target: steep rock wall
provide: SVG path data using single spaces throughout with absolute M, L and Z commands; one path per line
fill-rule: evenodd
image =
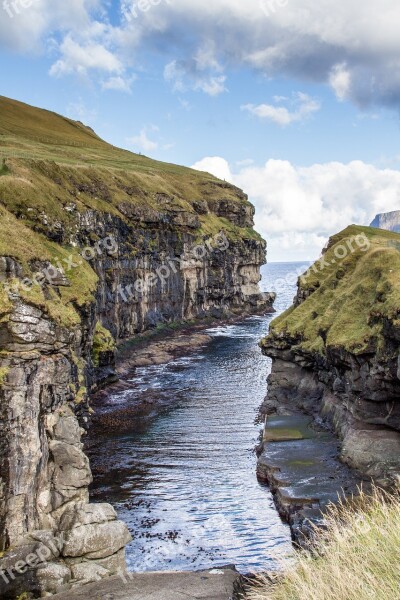
M 300 279 L 298 292 L 292 307 L 272 324 L 270 335 L 261 342 L 263 353 L 273 359 L 273 367 L 268 383 L 268 394 L 261 410 L 263 415 L 285 414 L 298 410 L 314 416 L 317 421 L 333 428 L 341 440 L 341 457 L 344 462 L 385 486 L 398 485 L 400 473 L 400 381 L 399 360 L 400 334 L 398 316 L 400 311 L 398 270 L 399 262 L 398 240 L 395 234 L 378 233 L 374 230 L 352 227 L 331 239 L 323 258 Z
M 1 435 L 0 541 L 2 550 L 7 551 L 1 561 L 0 594 L 2 598 L 15 598 L 17 594 L 29 591 L 37 595 L 56 592 L 60 587 L 94 580 L 125 570 L 124 545 L 131 540 L 126 526 L 117 520 L 114 510 L 108 505 L 93 506 L 89 504 L 88 487 L 92 480 L 89 462 L 82 449 L 81 436 L 83 432 L 78 417 L 83 425 L 86 420 L 87 408 L 86 396 L 79 396 L 83 381 L 82 361 L 90 360 L 91 325 L 90 315 L 83 319 L 80 327 L 68 330 L 55 324 L 42 310 L 15 297 L 9 318 L 0 324 L 1 359 L 2 382 L 0 387 Z
M 114 344 L 163 322 L 241 315 L 272 310 L 273 295 L 259 293 L 260 267 L 265 261 L 266 244 L 252 230 L 254 210 L 240 190 L 223 183 L 214 185 L 222 200 L 194 202 L 190 210 L 183 210 L 165 193 L 157 193 L 155 199 L 159 209 L 120 201 L 118 211 L 84 209 L 72 200 L 62 206 L 69 220 L 64 224 L 50 212 L 36 211 L 34 202 L 24 206 L 29 222 L 2 208 L 2 247 L 9 251 L 0 258 L 0 386 L 1 426 L 0 545 L 5 554 L 0 563 L 0 595 L 8 599 L 27 590 L 40 595 L 114 574 L 125 568 L 124 547 L 131 536 L 109 505 L 89 505 L 88 486 L 91 481 L 90 465 L 82 450 L 81 437 L 90 420 L 89 393 L 114 378 Z M 75 195 L 105 193 L 94 176 L 87 176 L 85 186 Z M 237 198 L 235 203 L 223 199 L 227 192 Z M 27 557 L 33 555 L 40 559 L 28 562 Z M 213 227 L 204 227 L 209 219 Z M 48 172 L 42 163 L 39 170 Z

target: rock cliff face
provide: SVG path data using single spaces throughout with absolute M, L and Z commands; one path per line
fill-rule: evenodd
M 400 211 L 393 211 L 391 212 L 378 214 L 372 222 L 370 226 L 373 227 L 395 232 L 400 233 Z
M 2 385 L 0 390 L 1 404 L 1 452 L 0 535 L 2 550 L 8 550 L 0 564 L 3 573 L 0 583 L 1 598 L 13 597 L 29 590 L 36 594 L 55 592 L 60 586 L 97 579 L 125 569 L 124 545 L 131 540 L 126 526 L 117 520 L 114 510 L 107 505 L 89 506 L 88 486 L 91 482 L 91 473 L 88 460 L 82 450 L 81 435 L 83 431 L 77 416 L 83 416 L 82 404 L 78 403 L 77 393 L 82 385 L 78 364 L 90 350 L 90 322 L 83 323 L 83 329 L 67 330 L 52 322 L 43 310 L 15 298 L 9 318 L 0 325 Z
M 5 155 L 14 148 L 24 148 L 24 158 L 7 158 L 0 177 L 0 521 L 0 597 L 13 598 L 26 591 L 43 596 L 62 588 L 102 578 L 125 569 L 124 548 L 130 539 L 129 532 L 109 505 L 89 505 L 90 466 L 82 448 L 81 437 L 90 422 L 89 394 L 114 378 L 115 345 L 120 341 L 161 323 L 273 310 L 273 295 L 259 294 L 260 267 L 265 261 L 266 244 L 253 230 L 254 209 L 243 192 L 208 175 L 152 161 L 110 147 L 79 125 L 49 113 L 0 98 L 2 112 L 1 141 Z M 36 128 L 45 119 L 50 127 L 44 133 Z M 25 132 L 15 134 L 16 123 L 25 123 Z M 84 162 L 91 155 L 90 164 L 71 164 L 79 157 Z
M 273 322 L 270 335 L 262 342 L 262 352 L 273 359 L 273 368 L 268 384 L 268 394 L 262 409 L 264 415 L 283 415 L 300 411 L 314 417 L 320 425 L 331 427 L 341 439 L 341 460 L 368 477 L 386 486 L 398 484 L 400 472 L 400 383 L 399 374 L 400 324 L 399 235 L 367 228 L 351 227 L 332 238 L 322 258 L 300 279 L 293 307 Z

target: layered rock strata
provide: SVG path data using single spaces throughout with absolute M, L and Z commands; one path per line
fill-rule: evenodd
M 120 522 L 110 505 L 90 505 L 88 487 L 92 480 L 89 462 L 82 449 L 81 436 L 83 431 L 78 419 L 83 407 L 75 402 L 80 385 L 76 356 L 82 356 L 86 331 L 68 331 L 56 325 L 39 309 L 16 299 L 9 321 L 0 325 L 3 379 L 0 391 L 1 401 L 1 477 L 0 514 L 1 544 L 6 553 L 0 563 L 0 594 L 2 598 L 11 598 L 28 591 L 38 595 L 55 592 L 62 587 L 95 580 L 125 570 L 124 548 L 131 538 L 126 526 Z
M 56 162 L 48 160 L 10 160 L 0 180 L 0 521 L 0 597 L 13 598 L 27 590 L 38 596 L 113 575 L 125 569 L 124 548 L 131 536 L 110 506 L 89 504 L 90 466 L 82 448 L 82 435 L 90 423 L 89 394 L 115 379 L 115 348 L 118 343 L 160 324 L 272 311 L 273 295 L 259 293 L 260 267 L 265 261 L 266 244 L 253 230 L 254 209 L 242 191 L 211 176 L 137 157 L 109 146 L 73 123 L 51 114 L 51 118 L 66 135 L 79 135 L 101 166 L 72 166 L 63 162 L 70 149 L 53 146 Z M 14 103 L 22 121 L 28 113 L 24 106 Z M 4 104 L 4 122 L 12 121 L 13 115 Z M 38 122 L 29 115 L 27 130 Z M 29 143 L 18 138 L 18 144 Z
M 294 522 L 303 508 L 318 510 L 326 474 L 343 488 L 343 463 L 329 473 L 328 467 L 323 468 L 318 448 L 314 449 L 314 459 L 307 454 L 307 446 L 294 441 L 311 437 L 298 434 L 297 428 L 289 427 L 287 442 L 298 445 L 297 472 L 275 462 L 276 447 L 269 434 L 274 419 L 289 419 L 309 415 L 314 432 L 333 431 L 339 438 L 339 452 L 331 451 L 340 461 L 354 470 L 353 481 L 374 481 L 385 487 L 398 487 L 400 472 L 400 382 L 399 362 L 400 334 L 399 330 L 400 290 L 398 274 L 400 265 L 399 236 L 366 228 L 352 227 L 332 238 L 322 258 L 299 280 L 298 291 L 293 307 L 272 323 L 270 335 L 261 342 L 263 353 L 274 361 L 268 383 L 268 393 L 261 412 L 267 423 L 259 467 L 259 475 L 273 484 L 284 515 Z M 313 495 L 296 504 L 296 493 L 290 502 L 290 495 L 296 487 L 311 490 Z M 308 488 L 307 469 L 315 460 L 320 461 L 320 475 L 311 469 L 315 485 Z M 285 505 L 285 491 L 288 497 Z

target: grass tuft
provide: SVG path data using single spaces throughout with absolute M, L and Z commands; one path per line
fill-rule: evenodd
M 114 352 L 116 348 L 116 344 L 114 339 L 111 333 L 98 321 L 96 324 L 93 340 L 92 354 L 92 358 L 94 366 L 98 367 L 100 362 L 100 355 L 105 352 Z
M 6 175 L 9 174 L 10 171 L 6 163 L 5 159 L 3 159 L 2 162 L 0 169 L 0 176 Z
M 298 558 L 293 567 L 285 571 L 283 577 L 274 584 L 269 577 L 260 577 L 247 593 L 246 600 L 400 600 L 400 496 L 392 497 L 379 490 L 375 490 L 370 498 L 364 495 L 347 504 L 341 503 L 330 508 L 326 517 L 327 530 L 317 532 L 315 545 L 312 551 L 299 553 Z
M 4 384 L 7 377 L 9 371 L 9 367 L 0 367 L 0 389 L 2 388 Z

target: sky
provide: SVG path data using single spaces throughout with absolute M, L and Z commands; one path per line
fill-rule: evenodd
M 256 227 L 269 243 L 269 261 L 310 261 L 318 257 L 329 236 L 352 223 L 369 225 L 376 213 L 400 209 L 400 3 L 396 0 L 231 0 L 47 0 L 0 0 L 0 94 L 58 112 L 91 126 L 102 137 L 113 144 L 161 160 L 206 170 L 244 189 L 256 207 Z

